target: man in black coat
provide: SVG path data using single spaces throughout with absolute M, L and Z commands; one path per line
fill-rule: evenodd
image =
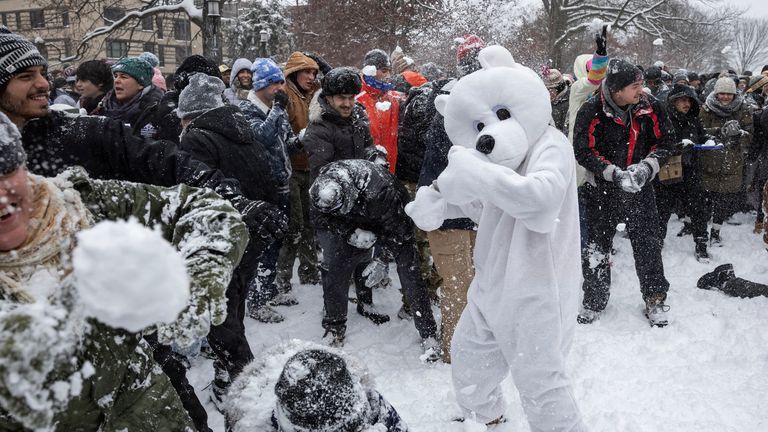
M 409 195 L 403 186 L 384 165 L 362 160 L 342 160 L 325 165 L 309 189 L 317 237 L 323 252 L 322 270 L 325 313 L 322 324 L 335 345 L 343 344 L 346 327 L 348 282 L 352 276 L 357 288 L 375 286 L 389 273 L 385 258 L 394 259 L 402 287 L 413 311 L 415 325 L 423 341 L 423 346 L 430 362 L 437 360 L 440 354 L 436 339 L 436 324 L 432 314 L 425 283 L 419 269 L 419 259 L 414 236 L 414 223 L 404 212 L 404 206 L 409 200 Z M 364 291 L 365 295 L 371 296 L 370 291 Z
M 611 280 L 609 259 L 616 227 L 619 222 L 625 222 L 632 245 L 641 290 L 646 306 L 646 315 L 652 325 L 663 326 L 667 324 L 665 300 L 669 285 L 665 278 L 661 253 L 662 244 L 653 188 L 650 183 L 669 156 L 673 134 L 670 122 L 660 103 L 643 92 L 643 74 L 637 67 L 626 61 L 613 59 L 609 65 L 607 76 L 598 95 L 585 103 L 578 112 L 574 130 L 574 145 L 577 162 L 588 170 L 588 181 L 594 182 L 595 190 L 586 200 L 585 204 L 590 215 L 588 226 L 589 250 L 583 256 L 584 295 L 583 306 L 578 318 L 579 323 L 591 323 L 607 305 Z

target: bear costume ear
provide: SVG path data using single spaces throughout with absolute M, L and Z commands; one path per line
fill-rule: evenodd
M 504 47 L 497 45 L 492 45 L 481 50 L 478 55 L 478 59 L 483 69 L 487 69 L 495 67 L 514 67 L 517 65 L 511 53 Z
M 449 95 L 444 95 L 444 94 L 436 97 L 434 103 L 437 110 L 440 114 L 444 116 L 445 114 L 445 109 L 447 105 L 448 101 Z

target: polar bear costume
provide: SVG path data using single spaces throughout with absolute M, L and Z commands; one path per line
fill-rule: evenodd
M 468 292 L 468 303 L 458 323 L 452 342 L 452 372 L 456 397 L 466 417 L 485 424 L 498 418 L 507 410 L 500 384 L 511 371 L 532 432 L 585 431 L 565 368 L 565 360 L 574 336 L 581 279 L 578 212 L 574 154 L 568 139 L 549 123 L 551 115 L 548 93 L 541 79 L 531 70 L 515 62 L 510 52 L 499 46 L 490 46 L 478 53 L 482 69 L 459 80 L 448 95 L 440 95 L 434 103 L 445 119 L 446 131 L 452 142 L 448 166 L 432 186 L 419 188 L 415 201 L 405 209 L 421 229 L 434 230 L 447 218 L 469 217 L 479 224 L 474 255 L 476 274 Z

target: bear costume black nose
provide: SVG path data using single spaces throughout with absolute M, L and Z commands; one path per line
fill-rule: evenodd
M 489 135 L 482 135 L 478 140 L 476 145 L 476 149 L 480 152 L 484 154 L 490 154 L 494 148 L 495 142 L 494 138 Z

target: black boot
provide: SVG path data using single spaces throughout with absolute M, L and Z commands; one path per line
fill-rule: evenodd
M 367 304 L 358 302 L 357 309 L 358 313 L 363 316 L 371 320 L 374 324 L 379 325 L 383 324 L 389 321 L 390 319 L 389 315 L 379 313 L 375 307 L 371 304 Z
M 716 229 L 712 228 L 710 234 L 710 245 L 718 246 L 722 246 L 722 241 L 720 235 L 720 229 Z
M 692 234 L 692 230 L 691 223 L 687 222 L 684 222 L 684 225 L 682 229 L 678 232 L 677 237 L 682 237 L 686 235 L 690 235 Z
M 695 250 L 695 256 L 697 260 L 702 263 L 710 263 L 710 257 L 707 251 L 707 246 L 705 242 L 696 243 Z
M 717 267 L 712 271 L 702 276 L 697 283 L 697 287 L 701 289 L 721 289 L 726 282 L 735 278 L 735 275 L 732 264 L 724 264 Z

